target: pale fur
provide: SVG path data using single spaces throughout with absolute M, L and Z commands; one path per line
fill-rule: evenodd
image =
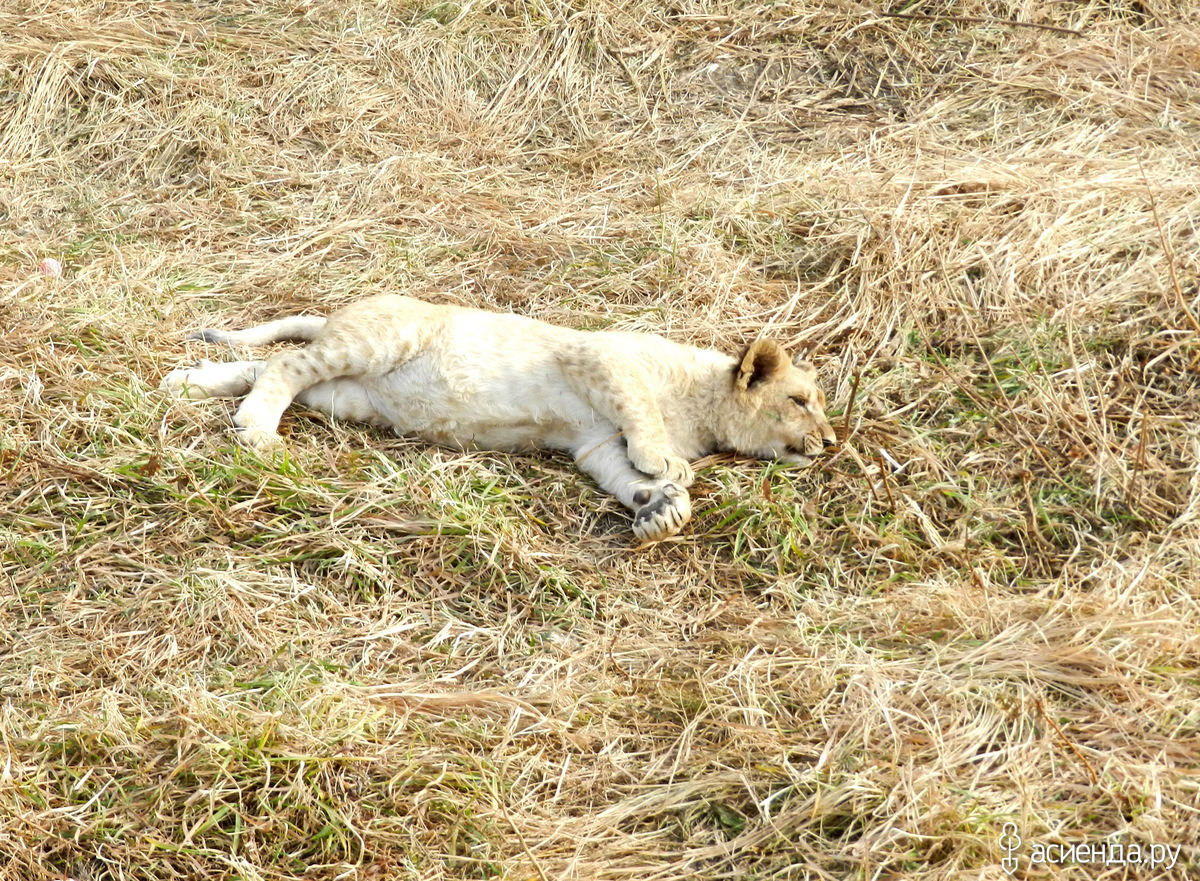
M 208 362 L 171 372 L 163 386 L 187 398 L 247 395 L 233 419 L 242 440 L 261 451 L 278 444 L 277 426 L 282 413 L 294 400 L 342 419 L 390 427 L 400 433 L 454 448 L 510 450 L 552 449 L 570 452 L 580 468 L 634 513 L 634 531 L 643 540 L 658 540 L 677 533 L 690 517 L 691 460 L 721 449 L 808 465 L 810 456 L 836 441 L 810 363 L 790 360 L 778 344 L 761 339 L 738 358 L 644 333 L 578 331 L 511 314 L 432 304 L 406 297 L 389 295 L 360 300 L 327 318 L 300 315 L 237 332 L 204 331 L 192 336 L 214 343 L 260 345 L 285 339 L 311 341 L 307 347 L 278 353 L 268 361 Z

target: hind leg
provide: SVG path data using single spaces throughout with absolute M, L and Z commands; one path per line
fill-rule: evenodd
M 256 379 L 252 388 L 234 416 L 234 425 L 242 441 L 256 450 L 269 450 L 281 442 L 276 430 L 284 410 L 303 392 L 319 384 L 360 375 L 367 371 L 372 365 L 341 340 L 318 341 L 304 349 L 282 352 L 271 358 Z M 323 400 L 318 393 L 313 400 Z
M 249 392 L 266 366 L 266 361 L 247 361 L 219 363 L 202 358 L 193 367 L 174 370 L 164 377 L 160 386 L 175 396 L 194 400 L 215 397 L 241 397 Z
M 235 415 L 234 423 L 242 440 L 253 448 L 266 449 L 278 444 L 277 426 L 282 413 L 300 393 L 320 383 L 341 379 L 381 377 L 411 359 L 436 328 L 430 319 L 440 313 L 425 304 L 398 297 L 378 297 L 346 308 L 331 316 L 310 345 L 302 349 L 283 352 L 272 357 Z
M 242 397 L 250 392 L 267 365 L 267 361 L 250 361 L 218 363 L 203 358 L 192 367 L 177 369 L 166 375 L 160 386 L 177 397 L 195 400 L 216 397 Z M 362 384 L 352 379 L 338 379 L 319 383 L 300 392 L 295 399 L 300 404 L 325 413 L 338 420 L 382 426 L 388 423 L 375 408 Z
M 319 383 L 306 389 L 298 394 L 295 399 L 300 404 L 325 413 L 340 421 L 364 423 L 379 426 L 389 424 L 375 408 L 362 384 L 354 379 L 344 378 Z

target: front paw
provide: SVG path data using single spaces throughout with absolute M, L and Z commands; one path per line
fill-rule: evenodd
M 240 442 L 261 455 L 278 450 L 283 444 L 282 438 L 278 433 L 249 425 L 235 425 L 235 432 Z
M 694 483 L 694 473 L 690 463 L 666 449 L 639 450 L 630 447 L 629 452 L 630 461 L 637 470 L 653 478 L 664 480 L 686 488 Z
M 684 487 L 674 483 L 664 483 L 634 515 L 633 530 L 636 536 L 643 542 L 657 542 L 677 534 L 691 517 L 690 496 Z

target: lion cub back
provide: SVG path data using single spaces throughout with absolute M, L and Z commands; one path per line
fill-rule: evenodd
M 402 296 L 382 296 L 355 304 L 333 315 L 314 349 L 328 348 L 329 341 L 358 352 L 357 374 L 375 406 L 399 432 L 447 446 L 521 451 L 536 448 L 570 449 L 580 433 L 596 425 L 597 417 L 573 389 L 562 369 L 564 354 L 580 349 L 587 334 L 518 315 L 429 303 Z

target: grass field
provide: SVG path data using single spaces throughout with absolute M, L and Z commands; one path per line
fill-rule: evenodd
M 1149 0 L 961 0 L 957 2 L 500 0 L 0 1 L 0 880 L 183 879 L 1002 879 L 1011 854 L 1018 878 L 1196 878 L 1200 856 L 1200 4 Z M 231 401 L 173 402 L 156 389 L 163 374 L 196 358 L 237 354 L 182 339 L 187 331 L 320 310 L 383 290 L 525 314 L 576 327 L 634 329 L 733 350 L 762 334 L 813 352 L 843 444 L 806 472 L 718 456 L 699 464 L 695 520 L 679 539 L 637 550 L 626 514 L 560 456 L 461 455 L 299 412 L 286 416 L 287 458 L 262 462 L 230 438 Z M 62 260 L 62 277 L 38 274 L 44 257 Z

